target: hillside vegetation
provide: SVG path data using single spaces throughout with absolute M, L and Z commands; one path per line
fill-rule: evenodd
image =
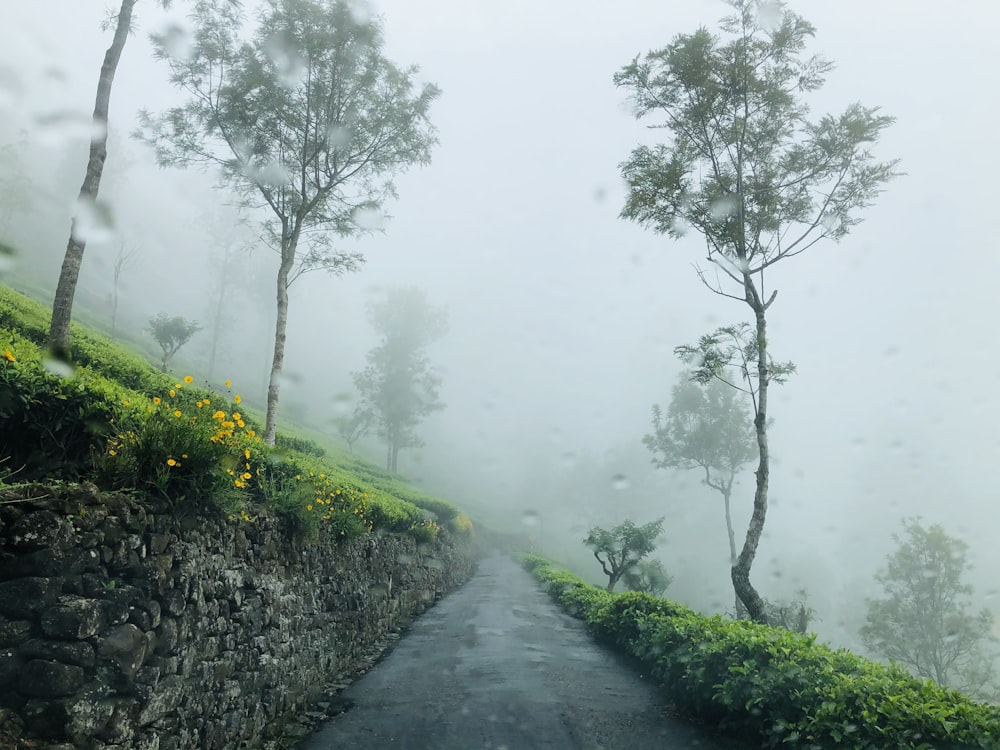
M 815 641 L 815 637 L 742 620 L 736 621 L 702 615 L 680 604 L 643 593 L 612 594 L 577 577 L 539 556 L 525 556 L 524 566 L 569 613 L 585 622 L 589 630 L 598 638 L 639 661 L 659 683 L 667 700 L 683 713 L 741 737 L 758 740 L 761 747 L 838 750 L 996 750 L 1000 745 L 1000 707 L 977 703 L 964 694 L 913 677 L 903 669 L 875 663 L 844 650 L 834 650 Z
M 49 316 L 45 307 L 8 287 L 0 287 L 0 456 L 6 457 L 0 469 L 0 481 L 91 481 L 104 489 L 135 490 L 170 503 L 178 513 L 219 513 L 251 522 L 256 513 L 270 511 L 284 516 L 307 536 L 327 532 L 346 539 L 377 531 L 409 533 L 422 542 L 435 539 L 443 527 L 462 535 L 472 534 L 472 522 L 450 503 L 415 490 L 363 460 L 293 434 L 279 434 L 274 449 L 266 447 L 260 436 L 260 421 L 241 399 L 237 374 L 223 384 L 198 383 L 197 373 L 179 377 L 159 371 L 141 356 L 80 325 L 73 324 L 70 363 L 51 360 L 45 349 Z

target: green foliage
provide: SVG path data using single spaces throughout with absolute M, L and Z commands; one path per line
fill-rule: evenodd
M 326 450 L 314 441 L 308 439 L 293 436 L 282 433 L 277 433 L 274 446 L 278 451 L 287 452 L 297 452 L 313 456 L 319 458 L 323 458 L 326 454 Z
M 612 591 L 619 580 L 635 569 L 643 558 L 655 549 L 657 537 L 661 535 L 664 518 L 639 526 L 629 519 L 609 531 L 599 527 L 592 528 L 583 542 L 593 550 L 594 556 L 601 565 L 604 572 L 609 577 L 608 591 Z
M 623 581 L 628 590 L 644 592 L 656 596 L 662 596 L 673 579 L 667 572 L 661 560 L 643 560 L 624 574 Z
M 670 403 L 665 416 L 658 405 L 653 406 L 653 433 L 645 435 L 642 442 L 654 456 L 653 461 L 657 468 L 704 469 L 708 486 L 720 491 L 724 488 L 731 488 L 731 478 L 758 455 L 752 418 L 748 412 L 744 398 L 738 395 L 736 390 L 717 380 L 704 384 L 693 381 L 689 373 L 685 373 L 673 388 Z
M 149 320 L 148 330 L 162 350 L 161 371 L 166 372 L 170 361 L 176 352 L 196 333 L 201 330 L 201 326 L 195 321 L 190 321 L 180 316 L 169 316 L 165 313 L 160 313 Z
M 143 490 L 168 499 L 178 512 L 228 512 L 233 521 L 254 522 L 250 507 L 276 512 L 307 539 L 323 535 L 345 541 L 375 530 L 413 534 L 427 540 L 438 536 L 440 525 L 447 524 L 461 534 L 472 534 L 471 521 L 458 522 L 458 510 L 451 504 L 424 494 L 356 458 L 334 466 L 315 442 L 284 436 L 275 451 L 261 445 L 256 424 L 241 408 L 239 394 L 219 394 L 193 386 L 194 378 L 172 379 L 114 344 L 79 326 L 73 336 L 74 358 L 81 352 L 94 358 L 93 365 L 73 368 L 47 358 L 43 349 L 48 329 L 45 308 L 6 288 L 0 287 L 0 314 L 0 356 L 0 383 L 0 465 L 3 479 L 94 479 L 106 487 Z
M 87 368 L 77 368 L 69 373 L 48 358 L 37 346 L 14 331 L 0 328 L 0 344 L 3 348 L 3 357 L 0 361 L 0 454 L 6 458 L 8 469 L 16 472 L 22 480 L 52 477 L 74 480 L 89 471 L 95 456 L 110 433 L 121 389 Z
M 74 365 L 88 367 L 94 372 L 118 383 L 123 387 L 151 395 L 170 387 L 174 380 L 169 376 L 157 370 L 138 354 L 128 352 L 121 346 L 74 323 L 71 327 L 70 359 Z M 10 329 L 44 349 L 48 343 L 49 309 L 33 300 L 7 287 L 0 286 L 0 328 Z
M 135 488 L 160 496 L 177 506 L 193 510 L 231 510 L 241 504 L 241 500 L 260 476 L 263 447 L 260 439 L 244 419 L 236 404 L 224 404 L 221 399 L 195 389 L 185 389 L 181 382 L 151 399 L 140 397 L 123 401 L 115 432 L 108 440 L 106 453 L 98 464 L 96 478 L 104 486 L 120 489 Z
M 798 747 L 826 750 L 994 750 L 1000 733 L 1000 708 L 975 702 L 966 695 L 912 677 L 901 669 L 877 664 L 840 649 L 836 651 L 815 642 L 815 638 L 745 621 L 731 621 L 703 616 L 679 604 L 638 592 L 614 595 L 589 584 L 537 556 L 527 556 L 523 564 L 568 611 L 584 621 L 595 636 L 639 660 L 657 680 L 667 700 L 683 712 L 767 748 Z
M 876 580 L 883 586 L 885 597 L 867 601 L 866 623 L 861 630 L 862 641 L 875 653 L 905 665 L 919 676 L 932 679 L 941 684 L 973 692 L 985 691 L 994 677 L 993 659 L 984 648 L 990 640 L 994 617 L 990 610 L 970 611 L 972 587 L 962 579 L 970 566 L 967 561 L 967 545 L 959 539 L 949 536 L 939 524 L 925 528 L 916 518 L 903 521 L 905 537 L 892 536 L 899 546 L 888 558 L 886 567 L 876 575 Z
M 420 544 L 430 544 L 434 542 L 441 531 L 441 527 L 431 520 L 426 519 L 408 528 L 407 533 L 415 539 Z

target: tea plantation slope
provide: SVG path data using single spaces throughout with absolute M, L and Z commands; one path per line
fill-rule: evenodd
M 759 739 L 762 747 L 814 748 L 821 750 L 998 750 L 1000 746 L 1000 707 L 977 703 L 964 694 L 916 679 L 900 668 L 888 667 L 815 642 L 815 638 L 752 623 L 704 616 L 682 605 L 640 593 L 610 594 L 539 557 L 525 556 L 524 565 L 568 612 L 583 620 L 595 636 L 640 661 L 659 682 L 667 699 L 680 711 L 743 737 Z

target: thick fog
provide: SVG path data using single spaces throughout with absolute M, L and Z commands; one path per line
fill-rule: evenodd
M 375 290 L 405 284 L 419 287 L 450 312 L 450 331 L 430 352 L 444 373 L 444 409 L 420 430 L 427 447 L 400 455 L 401 473 L 494 524 L 525 528 L 544 552 L 599 580 L 600 570 L 580 541 L 591 525 L 667 517 L 659 555 L 675 578 L 668 594 L 709 612 L 732 607 L 722 499 L 701 485 L 699 474 L 655 471 L 640 440 L 650 429 L 651 404 L 666 404 L 681 367 L 672 350 L 721 325 L 749 319 L 747 306 L 709 293 L 692 269 L 705 255 L 699 235 L 673 241 L 617 218 L 626 197 L 617 168 L 635 146 L 663 135 L 634 120 L 611 76 L 635 57 L 703 24 L 713 30 L 728 7 L 715 2 L 380 0 L 389 58 L 416 66 L 444 92 L 430 113 L 440 138 L 430 165 L 401 175 L 381 234 L 342 243 L 368 258 L 362 272 L 341 278 L 309 273 L 293 285 L 281 417 L 306 421 L 336 437 L 331 421 L 351 406 L 351 377 L 376 339 L 364 311 Z M 765 597 L 783 598 L 807 588 L 823 639 L 855 646 L 866 597 L 904 516 L 920 515 L 969 543 L 978 601 L 1000 613 L 997 484 L 1000 479 L 1000 372 L 995 345 L 1000 258 L 995 222 L 1000 153 L 996 136 L 1000 92 L 989 56 L 1000 19 L 998 3 L 867 0 L 798 0 L 788 5 L 818 27 L 813 47 L 837 64 L 823 88 L 809 99 L 814 113 L 838 112 L 857 100 L 898 118 L 876 149 L 880 159 L 899 158 L 906 175 L 893 181 L 842 243 L 824 242 L 776 267 L 768 281 L 779 293 L 769 315 L 773 354 L 796 363 L 799 372 L 772 392 L 772 503 L 752 579 Z M 207 322 L 220 282 L 228 284 L 226 338 L 215 376 L 236 378 L 247 400 L 263 405 L 272 346 L 276 257 L 255 238 L 211 173 L 158 169 L 148 148 L 129 138 L 141 107 L 157 112 L 177 101 L 164 64 L 153 61 L 147 33 L 185 22 L 183 1 L 168 13 L 143 0 L 111 94 L 109 158 L 101 195 L 111 205 L 115 228 L 91 237 L 83 263 L 76 318 L 93 321 L 108 306 L 116 251 L 137 247 L 134 263 L 122 272 L 120 326 L 138 336 L 149 317 L 161 311 Z M 0 2 L 0 146 L 14 146 L 2 179 L 24 186 L 17 204 L 0 213 L 0 237 L 20 251 L 4 278 L 47 295 L 54 287 L 83 170 L 97 73 L 111 34 L 101 30 L 104 3 L 56 0 L 40 3 Z M 742 539 L 752 504 L 753 474 L 747 470 L 733 498 L 737 536 Z M 177 358 L 177 369 L 203 367 L 209 336 L 202 331 Z M 228 242 L 235 258 L 226 270 L 221 257 Z M 381 450 L 374 440 L 364 447 L 377 461 Z

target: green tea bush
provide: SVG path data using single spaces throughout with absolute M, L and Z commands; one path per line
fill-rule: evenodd
M 112 431 L 116 403 L 124 390 L 86 368 L 78 368 L 70 375 L 61 373 L 49 363 L 40 348 L 13 331 L 0 329 L 3 357 L 0 361 L 0 455 L 7 457 L 6 465 L 23 480 L 47 477 L 74 479 L 88 472 L 107 435 Z
M 788 747 L 827 750 L 993 750 L 1000 748 L 1000 707 L 977 703 L 965 695 L 913 677 L 898 667 L 880 665 L 843 650 L 834 650 L 807 636 L 744 621 L 730 621 L 702 615 L 679 604 L 640 593 L 609 594 L 536 556 L 526 556 L 523 564 L 567 610 L 585 621 L 594 634 L 644 663 L 676 707 L 688 714 L 745 738 L 756 738 L 764 748 Z

